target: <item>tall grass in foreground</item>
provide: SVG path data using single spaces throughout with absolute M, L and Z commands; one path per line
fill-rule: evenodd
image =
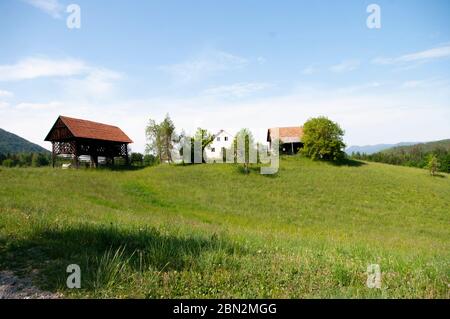
M 40 288 L 63 293 L 66 297 L 211 298 L 228 297 L 258 298 L 353 297 L 376 298 L 449 298 L 450 236 L 450 178 L 431 178 L 422 170 L 378 164 L 342 165 L 335 166 L 293 157 L 282 160 L 279 175 L 264 178 L 252 169 L 249 175 L 241 174 L 236 167 L 225 165 L 161 166 L 137 171 L 22 169 L 1 169 L 0 174 L 0 268 L 14 270 L 19 276 L 32 276 Z M 73 263 L 80 265 L 82 273 L 81 290 L 66 289 L 66 266 Z M 366 285 L 368 264 L 379 264 L 382 271 L 382 289 L 369 289 Z

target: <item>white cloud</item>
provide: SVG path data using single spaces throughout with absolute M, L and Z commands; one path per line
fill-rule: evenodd
M 92 96 L 90 97 L 103 96 L 112 93 L 115 87 L 116 81 L 122 78 L 122 75 L 119 73 L 111 70 L 100 68 L 96 68 L 89 70 L 89 73 L 83 78 L 71 78 L 65 81 L 63 84 L 65 91 L 71 96 L 79 98 L 85 96 Z
M 338 93 L 347 94 L 370 90 L 378 88 L 384 85 L 378 82 L 368 82 L 370 83 L 365 83 L 357 85 L 344 87 L 342 88 L 336 89 L 337 94 Z
M 450 93 L 448 86 L 433 87 L 433 96 L 427 89 L 399 90 L 395 87 L 378 92 L 367 90 L 356 91 L 323 87 L 312 88 L 286 95 L 242 100 L 230 100 L 215 96 L 200 95 L 192 98 L 180 98 L 166 97 L 136 100 L 115 101 L 109 105 L 106 113 L 104 103 L 96 103 L 92 101 L 81 103 L 70 100 L 50 103 L 42 105 L 30 103 L 19 108 L 0 109 L 0 127 L 14 132 L 32 141 L 48 147 L 43 139 L 56 118 L 60 114 L 118 125 L 136 142 L 130 146 L 135 151 L 143 151 L 145 143 L 145 126 L 149 117 L 160 121 L 168 111 L 175 123 L 178 131 L 185 129 L 187 133 L 193 133 L 197 127 L 204 127 L 212 131 L 224 129 L 232 133 L 243 127 L 250 128 L 257 140 L 264 142 L 268 127 L 301 125 L 310 117 L 324 115 L 341 124 L 345 131 L 345 141 L 350 145 L 389 143 L 404 141 L 423 141 L 443 139 L 450 137 L 450 111 L 448 104 Z
M 46 110 L 60 108 L 63 104 L 63 103 L 55 101 L 47 103 L 29 103 L 25 102 L 17 104 L 16 108 L 19 110 Z
M 402 83 L 401 87 L 405 89 L 411 89 L 426 88 L 430 89 L 438 87 L 450 87 L 448 80 L 436 78 L 432 79 L 414 80 L 412 80 L 406 81 Z
M 345 72 L 352 71 L 358 68 L 360 64 L 360 61 L 358 60 L 346 60 L 339 64 L 335 65 L 331 67 L 330 68 L 331 71 L 336 73 L 340 73 Z
M 13 97 L 14 94 L 11 92 L 4 90 L 0 90 L 0 97 L 7 98 Z
M 9 107 L 10 105 L 9 103 L 4 101 L 0 101 L 0 109 L 3 109 Z
M 316 73 L 318 71 L 316 67 L 313 65 L 311 65 L 302 70 L 302 74 L 306 75 L 310 75 Z
M 268 89 L 272 87 L 272 85 L 268 83 L 234 83 L 236 84 L 213 87 L 208 89 L 203 92 L 206 95 L 220 96 L 225 97 L 240 98 L 251 95 L 258 92 Z
M 57 19 L 61 18 L 64 8 L 62 4 L 57 0 L 23 0 L 27 3 L 41 10 L 47 14 L 48 14 L 54 18 Z
M 54 76 L 64 77 L 76 75 L 84 73 L 89 69 L 86 64 L 82 61 L 75 59 L 68 58 L 64 59 L 53 59 L 38 57 L 30 57 L 19 61 L 15 64 L 9 65 L 0 65 L 0 81 L 15 81 L 39 78 L 40 77 L 56 77 Z
M 247 59 L 222 51 L 209 50 L 196 57 L 180 63 L 169 65 L 159 67 L 172 76 L 176 82 L 186 83 L 199 80 L 230 70 L 234 70 L 242 68 L 249 63 Z
M 79 98 L 99 96 L 110 94 L 114 90 L 116 82 L 123 77 L 121 74 L 115 71 L 102 67 L 92 66 L 81 60 L 72 58 L 56 59 L 52 59 L 44 57 L 29 57 L 10 65 L 0 65 L 0 81 L 6 81 L 13 82 L 23 80 L 30 80 L 49 77 L 58 77 L 64 79 L 59 82 L 62 86 L 64 91 L 73 98 L 75 97 Z M 5 91 L 0 91 L 0 96 L 9 94 Z
M 256 59 L 259 64 L 265 64 L 267 61 L 267 59 L 261 56 Z
M 427 50 L 414 53 L 408 54 L 393 58 L 389 58 L 379 57 L 374 59 L 371 63 L 383 65 L 392 64 L 403 64 L 413 62 L 425 62 L 436 59 L 450 57 L 450 45 L 448 46 L 443 46 L 434 48 Z

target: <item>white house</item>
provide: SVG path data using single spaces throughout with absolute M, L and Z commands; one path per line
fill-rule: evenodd
M 227 132 L 223 130 L 221 130 L 216 134 L 214 135 L 214 139 L 212 143 L 205 150 L 206 157 L 210 159 L 216 159 L 222 158 L 222 150 L 223 148 L 227 149 L 231 147 L 233 140 L 233 136 Z

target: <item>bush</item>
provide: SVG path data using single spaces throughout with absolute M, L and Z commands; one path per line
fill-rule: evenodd
M 14 161 L 11 159 L 6 159 L 2 161 L 2 166 L 9 167 L 14 167 L 15 165 Z
M 437 156 L 433 154 L 429 156 L 428 161 L 426 166 L 429 170 L 431 175 L 434 176 L 436 173 L 440 165 L 438 161 Z
M 46 166 L 49 165 L 50 161 L 49 161 L 48 157 L 43 154 L 33 153 L 32 157 L 31 158 L 31 166 L 36 167 Z
M 130 164 L 134 166 L 142 166 L 143 164 L 143 154 L 139 153 L 136 153 L 134 152 L 130 154 Z
M 304 134 L 302 140 L 304 144 L 302 151 L 303 154 L 315 160 L 318 159 L 337 161 L 345 157 L 344 150 L 345 146 L 343 139 L 344 132 L 337 123 L 333 122 L 325 117 L 311 118 L 304 124 L 303 129 Z
M 146 154 L 148 155 L 144 155 L 143 160 L 144 166 L 151 166 L 156 164 L 157 162 L 157 157 L 151 154 Z

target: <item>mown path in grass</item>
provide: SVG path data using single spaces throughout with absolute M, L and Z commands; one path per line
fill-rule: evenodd
M 160 166 L 134 171 L 32 169 L 0 169 L 0 267 L 25 275 L 34 272 L 36 284 L 42 289 L 61 293 L 68 297 L 144 297 L 153 298 L 176 297 L 387 297 L 425 297 L 429 298 L 448 297 L 450 229 L 450 178 L 432 178 L 423 170 L 379 164 L 345 165 L 337 166 L 291 156 L 282 160 L 280 172 L 275 176 L 262 176 L 255 170 L 246 176 L 234 165 Z M 65 266 L 73 263 L 80 264 L 82 271 L 82 290 L 68 290 L 65 286 L 66 275 Z M 381 290 L 366 288 L 366 269 L 369 264 L 379 264 L 383 274 Z

